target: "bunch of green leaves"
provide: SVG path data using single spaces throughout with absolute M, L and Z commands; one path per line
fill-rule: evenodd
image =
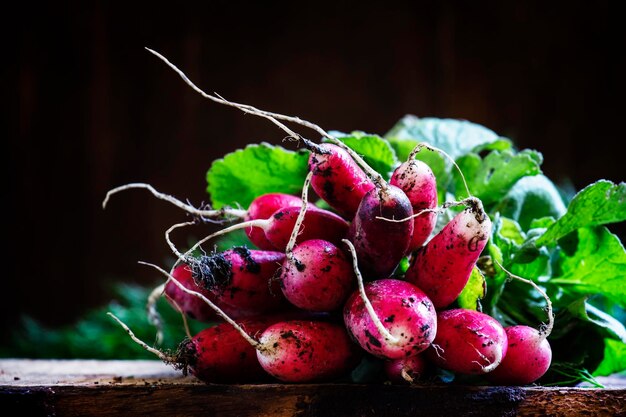
M 457 302 L 460 307 L 480 309 L 501 321 L 503 325 L 522 324 L 537 326 L 546 321 L 545 301 L 531 286 L 507 279 L 507 275 L 493 264 L 495 259 L 511 272 L 533 281 L 545 289 L 553 301 L 556 324 L 549 341 L 553 347 L 554 360 L 551 370 L 542 381 L 546 383 L 572 383 L 592 378 L 590 374 L 601 375 L 624 371 L 626 367 L 626 332 L 623 323 L 626 300 L 626 252 L 618 237 L 610 232 L 604 225 L 626 220 L 626 184 L 602 180 L 588 186 L 571 198 L 564 197 L 555 184 L 541 172 L 542 154 L 533 150 L 517 150 L 511 141 L 482 126 L 467 121 L 409 116 L 401 120 L 383 137 L 356 131 L 351 133 L 331 132 L 339 139 L 362 156 L 371 167 L 387 178 L 419 143 L 426 143 L 442 150 L 450 156 L 424 149 L 415 156 L 429 165 L 437 178 L 439 201 L 457 201 L 467 196 L 467 189 L 482 201 L 494 224 L 492 238 L 470 280 Z M 307 151 L 295 152 L 261 142 L 238 150 L 213 163 L 207 174 L 208 188 L 214 207 L 247 206 L 255 196 L 268 192 L 282 192 L 299 194 L 307 172 Z M 451 214 L 441 217 L 444 224 Z

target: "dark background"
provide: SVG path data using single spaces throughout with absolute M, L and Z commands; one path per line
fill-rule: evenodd
M 608 1 L 557 6 L 543 2 L 394 2 L 383 8 L 345 2 L 290 3 L 223 1 L 169 4 L 97 1 L 41 5 L 27 4 L 4 16 L 9 49 L 3 53 L 2 78 L 4 115 L 8 117 L 8 137 L 4 150 L 9 210 L 3 227 L 6 245 L 0 335 L 15 327 L 20 314 L 29 314 L 51 325 L 69 323 L 90 308 L 110 300 L 107 283 L 118 281 L 150 283 L 156 279 L 154 273 L 136 265 L 137 260 L 163 262 L 169 253 L 162 237 L 166 227 L 185 218 L 181 212 L 139 190 L 117 196 L 105 212 L 99 206 L 108 189 L 128 182 L 145 181 L 164 191 L 197 203 L 206 199 L 204 175 L 212 160 L 247 143 L 264 140 L 278 145 L 285 135 L 267 122 L 202 99 L 143 47 L 156 48 L 180 66 L 201 87 L 237 101 L 311 120 L 326 128 L 347 131 L 356 129 L 383 134 L 404 114 L 460 118 L 480 123 L 514 140 L 518 146 L 538 149 L 545 155 L 544 171 L 551 179 L 580 188 L 600 178 L 622 181 L 626 178 L 623 160 L 626 58 L 622 14 Z M 624 226 L 611 227 L 624 237 Z

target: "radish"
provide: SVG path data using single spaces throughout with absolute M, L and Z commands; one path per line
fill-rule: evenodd
M 413 232 L 413 213 L 410 201 L 401 189 L 392 185 L 387 185 L 382 188 L 375 188 L 367 192 L 360 203 L 358 210 L 348 232 L 348 239 L 354 244 L 358 258 L 360 270 L 366 278 L 375 279 L 387 278 L 392 274 L 409 247 Z M 410 219 L 400 222 L 390 222 L 385 219 L 406 219 Z
M 436 235 L 424 246 L 417 251 L 406 273 L 405 279 L 422 289 L 432 301 L 437 309 L 444 308 L 453 302 L 461 292 L 469 279 L 472 269 L 489 239 L 491 232 L 491 221 L 484 211 L 482 204 L 478 199 L 472 197 L 463 201 L 468 207 L 458 214 Z
M 302 207 L 291 234 L 286 250 L 286 256 L 282 266 L 280 282 L 283 293 L 292 304 L 303 309 L 313 311 L 332 311 L 341 307 L 352 290 L 353 282 L 352 266 L 341 250 L 330 242 L 318 239 L 306 240 L 296 246 L 297 237 L 301 232 L 301 227 L 308 208 L 308 188 L 314 174 L 310 171 L 305 180 L 302 193 Z
M 532 383 L 544 375 L 550 366 L 552 357 L 552 353 L 550 345 L 546 337 L 537 330 L 531 327 L 522 325 L 517 325 L 505 328 L 508 340 L 508 347 L 506 355 L 500 365 L 487 376 L 490 381 L 500 385 L 524 385 Z
M 339 324 L 315 321 L 289 321 L 271 325 L 260 335 L 257 355 L 261 366 L 271 375 L 285 382 L 309 382 L 333 379 L 340 376 L 356 366 L 359 355 L 355 346 L 351 342 L 344 328 Z
M 258 219 L 232 225 L 202 239 L 199 243 L 230 232 L 236 230 L 253 227 L 262 229 L 267 239 L 275 246 L 277 251 L 285 251 L 298 217 L 300 211 L 300 207 L 288 207 L 277 210 L 267 219 Z M 302 231 L 297 238 L 297 242 L 313 239 L 321 239 L 338 243 L 346 234 L 350 225 L 339 216 L 329 211 L 313 207 L 307 210 L 303 220 Z M 192 224 L 188 222 L 175 225 L 177 227 Z
M 425 210 L 433 210 L 424 212 L 420 216 L 414 217 L 414 226 L 412 239 L 408 249 L 410 253 L 424 244 L 432 232 L 436 224 L 437 218 L 437 214 L 434 210 L 438 203 L 436 180 L 432 171 L 427 164 L 419 160 L 415 159 L 415 155 L 411 153 L 408 160 L 396 168 L 389 183 L 396 186 L 404 191 L 412 205 L 413 212 L 417 214 Z
M 283 293 L 289 302 L 302 309 L 313 311 L 333 311 L 341 307 L 353 289 L 354 276 L 351 264 L 341 250 L 331 243 L 323 240 L 313 239 L 301 243 L 293 249 L 292 255 L 297 261 L 292 263 L 288 258 L 283 263 L 280 283 Z
M 176 309 L 193 319 L 204 322 L 210 322 L 220 319 L 213 310 L 209 308 L 206 304 L 194 297 L 190 297 L 187 293 L 179 289 L 180 288 L 169 281 L 159 292 L 164 293 L 169 303 Z M 184 264 L 180 264 L 173 269 L 171 273 L 179 282 L 187 288 L 201 293 L 227 311 L 229 315 L 237 318 L 248 317 L 257 314 L 256 312 L 233 307 L 219 299 L 216 295 L 205 289 L 199 287 L 193 279 L 191 270 L 189 266 Z
M 345 305 L 343 314 L 346 327 L 352 336 L 365 351 L 380 358 L 395 359 L 413 356 L 425 350 L 434 339 L 437 332 L 437 322 L 435 310 L 429 299 L 420 289 L 409 283 L 394 279 L 384 279 L 372 282 L 364 285 L 358 266 L 355 248 L 348 240 L 344 241 L 352 253 L 354 269 L 357 279 L 359 290 L 352 294 Z
M 250 205 L 244 220 L 247 221 L 259 219 L 269 219 L 277 210 L 288 207 L 301 207 L 302 201 L 299 197 L 287 194 L 277 193 L 271 193 L 262 195 L 254 199 Z M 252 227 L 248 227 L 245 231 L 250 241 L 260 249 L 267 250 L 275 250 L 276 246 L 269 241 L 265 235 L 263 229 Z
M 422 354 L 412 356 L 393 360 L 385 361 L 384 365 L 384 369 L 388 379 L 393 383 L 413 383 L 417 380 L 422 379 L 422 378 L 426 371 L 427 363 Z
M 515 275 L 504 269 L 500 263 L 494 259 L 495 263 L 510 277 L 526 283 L 532 286 L 546 299 L 547 307 L 548 323 L 538 330 L 528 326 L 522 325 L 511 326 L 505 328 L 508 339 L 508 350 L 501 364 L 487 376 L 490 381 L 503 385 L 525 385 L 534 382 L 544 375 L 550 367 L 552 356 L 551 348 L 547 338 L 551 333 L 554 323 L 551 300 L 542 288 L 532 281 Z
M 365 172 L 371 178 L 374 185 L 360 200 L 350 232 L 350 239 L 355 242 L 359 258 L 364 257 L 362 267 L 367 276 L 371 272 L 379 278 L 391 275 L 406 251 L 410 242 L 413 231 L 413 219 L 404 220 L 401 226 L 389 225 L 377 217 L 392 219 L 409 217 L 413 215 L 410 203 L 402 191 L 396 187 L 388 185 L 379 173 L 374 170 L 355 152 L 342 142 L 315 124 L 297 118 L 260 110 L 252 106 L 231 102 L 219 96 L 207 94 L 199 88 L 179 69 L 156 51 L 146 48 L 151 53 L 159 58 L 179 75 L 187 85 L 204 97 L 218 103 L 238 108 L 244 112 L 268 119 L 288 134 L 290 138 L 303 141 L 313 153 L 322 159 L 317 161 L 311 160 L 312 172 L 318 171 L 318 178 L 323 175 L 334 176 L 333 169 L 337 169 L 337 164 L 331 163 L 327 166 L 332 168 L 319 170 L 318 162 L 327 160 L 336 161 L 327 146 L 315 144 L 296 133 L 279 121 L 279 119 L 299 124 L 317 131 L 347 153 Z M 359 178 L 363 178 L 356 170 L 347 168 L 351 161 L 339 158 L 346 163 L 340 170 L 353 180 L 338 178 L 339 184 L 344 184 L 351 193 L 354 187 L 363 192 Z M 379 232 L 384 229 L 393 230 L 392 238 L 386 241 Z M 300 241 L 316 238 L 336 243 L 334 240 L 321 236 L 314 236 Z M 323 180 L 320 194 L 324 194 Z M 282 250 L 283 246 L 277 244 L 277 249 Z M 353 209 L 355 204 L 351 203 L 349 207 Z M 333 185 L 333 194 L 337 187 Z M 401 247 L 400 253 L 395 251 Z M 267 234 L 268 239 L 275 243 Z M 306 226 L 303 233 L 307 233 Z M 374 263 L 376 257 L 379 262 Z
M 141 263 L 153 267 L 169 278 L 167 282 L 172 282 L 185 292 L 202 300 L 237 331 L 257 352 L 257 357 L 264 370 L 284 382 L 306 382 L 331 379 L 346 372 L 358 363 L 358 351 L 343 327 L 337 324 L 328 322 L 307 320 L 289 320 L 277 323 L 269 327 L 256 338 L 252 336 L 214 303 L 200 293 L 186 288 L 167 272 L 154 264 Z
M 437 334 L 431 346 L 426 352 L 429 359 L 438 366 L 445 369 L 463 374 L 483 374 L 493 371 L 501 362 L 505 356 L 508 346 L 506 333 L 497 320 L 481 312 L 463 309 L 455 309 L 439 312 L 437 320 Z
M 154 354 L 166 363 L 183 370 L 185 374 L 189 371 L 200 380 L 207 383 L 246 383 L 257 382 L 268 379 L 268 375 L 260 365 L 253 347 L 228 323 L 223 323 L 203 330 L 193 337 L 185 339 L 179 346 L 176 352 L 172 354 L 167 354 L 149 346 L 144 342 L 137 338 L 134 334 L 121 320 L 111 313 L 107 313 L 122 326 L 132 339 L 146 350 Z M 258 319 L 246 319 L 240 323 L 249 332 L 255 334 L 263 331 L 274 322 L 279 321 L 278 316 Z
M 202 256 L 197 260 L 193 258 L 187 258 L 195 281 L 203 288 L 211 292 L 217 300 L 235 309 L 252 312 L 259 314 L 278 309 L 284 305 L 284 299 L 277 284 L 272 287 L 273 277 L 277 274 L 281 264 L 286 257 L 283 253 L 271 251 L 250 250 L 244 247 L 235 247 L 220 253 Z
M 336 145 L 330 144 L 323 144 L 319 146 L 324 152 L 311 152 L 309 159 L 309 169 L 313 174 L 311 185 L 318 195 L 332 207 L 348 218 L 354 217 L 360 203 L 366 193 L 376 186 L 345 150 Z

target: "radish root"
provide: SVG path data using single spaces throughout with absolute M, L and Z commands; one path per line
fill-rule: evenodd
M 297 218 L 285 251 L 286 256 L 290 263 L 297 266 L 301 263 L 297 260 L 293 254 L 293 249 L 295 246 L 298 234 L 300 233 L 300 229 L 308 208 L 308 190 L 311 180 L 313 173 L 311 170 L 307 175 L 303 186 L 302 195 L 302 206 Z
M 154 354 L 158 357 L 163 361 L 167 363 L 176 363 L 176 358 L 167 355 L 157 349 L 151 347 L 144 342 L 135 335 L 129 327 L 116 316 L 111 312 L 106 313 L 115 320 L 126 332 L 131 338 L 134 341 L 142 347 L 147 351 Z
M 139 261 L 138 264 L 149 266 L 157 270 L 168 278 L 166 282 L 172 281 L 180 290 L 192 296 L 199 298 L 208 305 L 224 320 L 235 328 L 242 337 L 256 349 L 260 351 L 266 351 L 267 349 L 264 345 L 247 334 L 245 330 L 222 310 L 202 294 L 187 288 L 177 280 L 169 273 L 155 264 Z
M 130 183 L 125 185 L 117 187 L 108 191 L 102 203 L 103 210 L 105 209 L 111 197 L 115 194 L 128 189 L 145 189 L 152 193 L 157 198 L 168 202 L 193 215 L 205 219 L 209 219 L 225 217 L 228 219 L 244 219 L 248 211 L 226 207 L 216 210 L 206 210 L 198 209 L 191 205 L 184 203 L 172 196 L 157 191 L 154 187 L 149 184 L 143 183 Z
M 347 245 L 352 256 L 354 272 L 357 278 L 359 293 L 369 315 L 380 334 L 382 336 L 388 341 L 393 344 L 398 344 L 401 340 L 390 333 L 384 326 L 375 311 L 365 292 L 362 276 L 359 270 L 356 251 L 352 243 L 348 239 L 343 239 L 342 242 Z
M 156 307 L 156 304 L 158 300 L 163 294 L 165 288 L 165 284 L 162 284 L 153 289 L 148 298 L 146 308 L 148 320 L 152 325 L 156 327 L 157 331 L 156 336 L 156 344 L 162 344 L 163 338 L 163 320 Z
M 221 104 L 237 108 L 245 113 L 265 118 L 269 120 L 296 140 L 302 140 L 306 146 L 317 152 L 326 153 L 322 148 L 293 131 L 277 120 L 282 120 L 297 124 L 314 130 L 330 141 L 348 152 L 353 159 L 357 162 L 379 187 L 383 189 L 387 188 L 387 183 L 379 173 L 369 166 L 361 156 L 341 141 L 333 136 L 317 125 L 299 118 L 261 110 L 249 105 L 229 101 L 216 94 L 212 95 L 208 94 L 195 85 L 182 71 L 161 54 L 149 48 L 144 48 L 148 51 L 160 59 L 180 76 L 186 84 L 203 97 Z

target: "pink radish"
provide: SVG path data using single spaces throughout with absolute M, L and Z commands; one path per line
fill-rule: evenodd
M 551 332 L 554 324 L 554 318 L 552 308 L 552 303 L 545 291 L 532 281 L 515 275 L 504 269 L 498 261 L 493 261 L 510 277 L 526 283 L 534 287 L 536 291 L 545 298 L 548 318 L 548 323 L 538 330 L 528 326 L 522 325 L 511 326 L 505 328 L 508 339 L 508 349 L 503 361 L 495 370 L 488 375 L 488 379 L 495 383 L 505 385 L 524 385 L 534 382 L 543 376 L 551 366 L 552 353 L 550 345 L 547 339 Z
M 352 254 L 354 268 L 359 288 L 348 300 L 345 305 L 343 314 L 346 327 L 354 339 L 369 353 L 378 357 L 390 359 L 397 359 L 415 355 L 427 349 L 437 333 L 437 324 L 436 313 L 432 304 L 428 298 L 420 289 L 409 283 L 393 279 L 385 279 L 371 282 L 364 286 L 359 270 L 354 246 L 348 241 L 344 240 Z
M 164 286 L 164 294 L 172 306 L 178 310 L 180 310 L 188 317 L 204 322 L 209 322 L 219 320 L 219 316 L 203 302 L 194 297 L 190 297 L 187 293 L 181 290 L 170 281 Z M 247 317 L 257 314 L 256 312 L 235 308 L 221 301 L 211 292 L 198 286 L 193 279 L 191 270 L 186 264 L 181 264 L 173 269 L 172 274 L 182 285 L 191 290 L 199 292 L 217 304 L 230 315 L 236 318 Z
M 353 284 L 352 266 L 340 249 L 330 242 L 318 239 L 306 240 L 296 246 L 297 238 L 302 232 L 301 228 L 308 209 L 308 190 L 313 173 L 309 172 L 305 180 L 302 193 L 302 207 L 292 231 L 286 250 L 286 257 L 283 263 L 280 281 L 282 290 L 286 298 L 294 305 L 300 308 L 311 311 L 332 311 L 341 307 L 351 291 Z
M 409 247 L 413 232 L 413 219 L 410 219 L 413 213 L 410 201 L 401 189 L 392 185 L 387 185 L 383 188 L 375 188 L 367 192 L 363 198 L 348 233 L 348 239 L 354 244 L 358 258 L 360 269 L 365 277 L 371 279 L 387 278 L 392 274 Z M 401 222 L 390 222 L 385 219 L 405 219 L 410 218 Z
M 405 279 L 424 290 L 437 309 L 444 308 L 453 302 L 461 292 L 469 279 L 472 269 L 485 246 L 491 234 L 491 221 L 484 211 L 480 199 L 470 198 L 463 201 L 469 206 L 458 214 L 436 235 L 416 253 L 406 274 Z
M 178 367 L 188 367 L 192 374 L 202 381 L 209 383 L 247 383 L 267 380 L 268 376 L 258 362 L 254 348 L 235 330 L 227 323 L 222 323 L 216 326 L 203 330 L 190 339 L 184 340 L 180 345 L 174 361 Z M 272 322 L 266 319 L 260 319 L 252 320 L 248 319 L 240 323 L 247 331 L 253 334 L 263 332 Z
M 340 249 L 331 243 L 323 240 L 314 239 L 302 242 L 292 250 L 292 257 L 297 261 L 293 262 L 287 258 L 283 263 L 280 283 L 283 292 L 288 301 L 300 308 L 312 311 L 333 311 L 341 307 L 352 290 L 354 281 L 352 265 Z
M 358 352 L 355 345 L 351 343 L 348 335 L 343 327 L 337 324 L 327 322 L 306 320 L 289 320 L 274 324 L 267 329 L 256 338 L 252 336 L 243 328 L 206 297 L 199 292 L 188 290 L 167 272 L 155 265 L 142 263 L 153 267 L 166 276 L 183 291 L 202 300 L 237 331 L 257 352 L 257 357 L 261 365 L 268 373 L 285 382 L 305 382 L 331 379 L 344 373 L 357 364 Z
M 436 179 L 430 167 L 425 163 L 410 156 L 408 161 L 403 163 L 395 169 L 389 184 L 397 186 L 404 191 L 410 201 L 415 214 L 419 213 L 423 210 L 434 210 L 437 206 L 438 199 L 437 194 Z M 422 246 L 426 241 L 432 232 L 436 224 L 437 216 L 435 211 L 430 211 L 414 217 L 414 226 L 413 235 L 409 249 L 410 252 Z
M 332 207 L 348 218 L 353 218 L 364 195 L 375 186 L 365 173 L 355 162 L 346 150 L 332 144 L 323 144 L 319 146 L 324 152 L 312 152 L 309 159 L 309 168 L 313 175 L 311 185 L 318 195 Z
M 271 251 L 250 250 L 244 247 L 235 247 L 220 253 L 202 256 L 198 259 L 188 257 L 186 261 L 192 270 L 195 282 L 213 294 L 214 298 L 234 309 L 253 312 L 259 314 L 279 309 L 284 306 L 284 298 L 277 283 L 272 286 L 275 277 L 285 257 L 283 253 Z
M 292 195 L 279 193 L 270 193 L 255 198 L 250 205 L 244 220 L 247 221 L 259 219 L 269 219 L 277 210 L 288 207 L 301 207 L 302 201 L 300 198 Z M 252 243 L 256 245 L 259 249 L 268 250 L 275 250 L 276 246 L 269 241 L 266 237 L 263 229 L 250 227 L 245 230 L 248 237 Z
M 340 325 L 332 323 L 315 321 L 288 321 L 275 324 L 264 331 L 259 338 L 258 358 L 263 369 L 276 378 L 286 382 L 308 382 L 328 380 L 338 377 L 350 370 L 358 363 L 358 354 L 355 346 L 351 342 L 344 328 Z
M 551 363 L 552 353 L 550 345 L 546 338 L 537 330 L 531 327 L 522 325 L 505 327 L 508 340 L 508 349 L 505 357 L 498 367 L 488 375 L 488 379 L 492 382 L 502 385 L 524 385 L 529 384 L 535 381 L 545 374 Z
M 388 379 L 393 383 L 413 383 L 417 380 L 422 379 L 427 369 L 427 362 L 422 354 L 412 356 L 393 360 L 385 361 L 384 369 Z
M 200 380 L 207 383 L 250 383 L 263 381 L 268 379 L 268 375 L 260 365 L 254 348 L 228 323 L 223 323 L 203 330 L 194 336 L 184 340 L 174 354 L 167 354 L 149 346 L 135 336 L 133 332 L 119 319 L 111 313 L 107 313 L 123 327 L 132 339 L 146 350 L 154 354 L 166 363 L 183 370 L 185 374 L 189 371 Z M 280 315 L 254 319 L 246 319 L 240 322 L 241 326 L 254 335 L 262 332 L 271 325 L 281 320 Z
M 477 311 L 462 309 L 454 309 L 445 311 L 439 313 L 437 323 L 437 334 L 427 353 L 428 358 L 438 366 L 445 369 L 463 374 L 483 374 L 493 371 L 501 362 L 505 356 L 508 346 L 506 333 L 498 321 L 487 315 Z

